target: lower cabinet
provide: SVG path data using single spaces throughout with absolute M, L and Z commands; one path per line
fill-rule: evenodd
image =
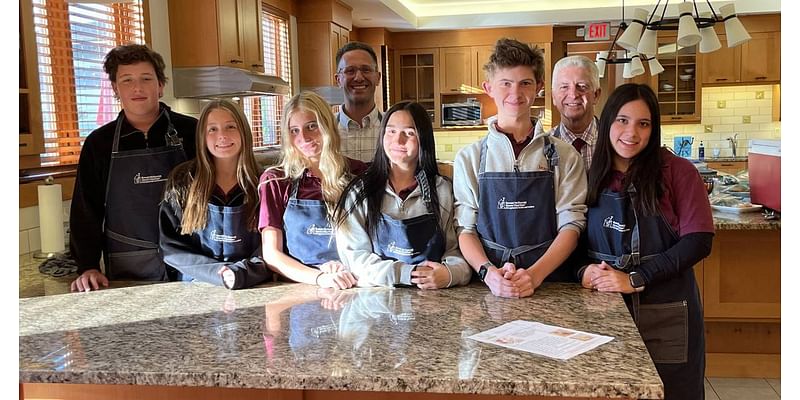
M 720 377 L 755 377 L 780 378 L 781 287 L 780 230 L 723 230 L 716 232 L 711 253 L 695 270 L 703 301 L 705 325 L 707 362 L 706 375 Z

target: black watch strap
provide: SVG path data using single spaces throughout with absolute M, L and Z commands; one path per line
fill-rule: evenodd
M 631 286 L 635 289 L 637 289 L 641 288 L 645 286 L 645 281 L 643 276 L 639 273 L 634 271 L 629 274 L 629 278 Z
M 488 268 L 491 267 L 495 267 L 495 266 L 491 261 L 487 261 L 487 262 L 481 265 L 478 272 L 479 279 L 483 282 L 485 279 L 488 272 Z

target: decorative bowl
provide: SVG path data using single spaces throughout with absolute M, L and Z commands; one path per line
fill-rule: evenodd
M 663 83 L 662 86 L 663 91 L 670 92 L 674 90 L 674 86 L 668 83 Z
M 695 69 L 693 68 L 685 68 L 684 71 L 686 74 L 691 74 L 693 73 Z
M 690 74 L 681 74 L 680 76 L 679 74 L 679 79 L 683 81 L 687 81 L 691 80 L 693 76 Z

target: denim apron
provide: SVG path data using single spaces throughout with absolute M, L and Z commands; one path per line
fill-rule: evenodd
M 162 110 L 162 114 L 167 118 L 166 147 L 119 151 L 119 142 L 124 113 L 118 116 L 115 130 L 106 193 L 104 230 L 106 241 L 104 256 L 106 276 L 112 280 L 130 280 L 163 281 L 167 280 L 167 273 L 159 249 L 159 229 L 158 218 L 159 206 L 167 176 L 175 166 L 186 160 L 181 140 L 172 124 L 167 110 Z
M 487 145 L 486 137 L 481 142 L 480 164 L 478 177 L 480 198 L 479 205 L 477 230 L 485 252 L 490 261 L 500 268 L 506 262 L 514 263 L 518 268 L 529 268 L 544 254 L 557 235 L 555 204 L 554 170 L 558 166 L 559 158 L 555 146 L 548 136 L 544 136 L 544 153 L 548 166 L 547 171 L 520 171 L 516 163 L 512 172 L 485 172 Z M 545 279 L 548 281 L 574 281 L 568 268 L 559 267 Z
M 339 260 L 333 228 L 328 218 L 327 207 L 324 201 L 320 200 L 301 199 L 297 198 L 300 180 L 294 180 L 291 185 L 289 200 L 285 209 L 283 218 L 284 224 L 285 244 L 288 254 L 307 266 L 317 266 L 332 260 Z
M 678 277 L 646 286 L 644 292 L 622 295 L 663 382 L 665 389 L 665 399 L 704 399 L 703 375 L 705 371 L 705 355 L 703 313 L 693 269 L 686 269 Z M 678 242 L 679 238 L 660 212 L 654 216 L 640 216 L 632 206 L 637 196 L 632 186 L 626 192 L 618 193 L 606 189 L 600 195 L 596 205 L 588 208 L 587 219 L 588 257 L 597 262 L 604 261 L 616 269 L 626 272 L 634 271 L 641 264 L 667 250 Z
M 414 217 L 400 220 L 392 218 L 384 213 L 378 223 L 377 232 L 377 239 L 373 245 L 374 252 L 384 259 L 398 260 L 410 264 L 417 264 L 427 260 L 440 262 L 445 252 L 445 238 L 437 222 L 436 213 L 431 202 L 431 191 L 436 189 L 429 187 L 424 171 L 420 171 L 416 177 L 428 213 Z
M 202 249 L 202 253 L 219 261 L 234 263 L 251 257 L 254 251 L 260 247 L 260 237 L 259 233 L 251 230 L 244 205 L 236 206 L 222 206 L 207 204 L 208 214 L 206 227 L 198 233 Z

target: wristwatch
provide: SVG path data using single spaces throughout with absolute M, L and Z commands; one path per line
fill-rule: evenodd
M 478 272 L 478 275 L 481 282 L 485 281 L 485 278 L 488 272 L 488 268 L 491 267 L 495 267 L 495 266 L 491 261 L 487 261 L 487 262 L 481 265 Z
M 645 286 L 645 281 L 642 275 L 635 271 L 634 272 L 630 272 L 629 276 L 629 280 L 632 287 L 638 291 Z

